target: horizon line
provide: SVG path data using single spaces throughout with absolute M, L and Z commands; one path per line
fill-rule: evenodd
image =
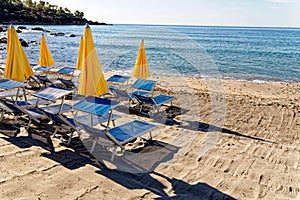
M 150 24 L 132 23 L 110 23 L 108 24 L 117 25 L 137 25 L 154 26 L 177 26 L 194 27 L 232 27 L 249 28 L 287 28 L 300 29 L 300 26 L 279 26 L 265 25 L 261 26 L 257 25 L 206 25 L 188 24 L 154 24 L 148 23 Z
M 251 25 L 206 25 L 188 24 L 152 24 L 130 23 L 110 23 L 102 22 L 106 25 L 131 25 L 150 26 L 173 26 L 192 27 L 223 27 L 242 28 L 277 28 L 282 29 L 286 28 L 291 29 L 300 29 L 300 26 L 277 26 L 267 25 L 263 26 Z M 37 25 L 44 26 L 81 26 L 83 25 L 71 24 L 66 25 L 62 24 L 31 24 L 15 23 L 15 25 L 20 25 L 39 26 Z M 90 25 L 93 26 L 105 26 L 103 25 Z M 1 24 L 3 25 L 7 25 L 8 24 Z

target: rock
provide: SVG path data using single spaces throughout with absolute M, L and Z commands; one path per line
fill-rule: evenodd
M 22 33 L 22 31 L 18 29 L 16 29 L 17 34 L 18 33 Z
M 49 33 L 49 35 L 54 36 L 64 36 L 66 34 L 61 32 L 60 32 L 58 33 Z
M 0 32 L 6 32 L 8 28 L 8 27 L 4 25 L 0 25 Z
M 19 40 L 20 40 L 22 46 L 27 47 L 28 47 L 28 43 L 24 40 L 20 38 Z M 7 39 L 8 38 L 4 37 L 0 39 L 0 43 L 5 44 L 7 44 Z
M 44 31 L 44 29 L 40 27 L 35 27 L 33 28 L 32 29 L 32 30 L 37 31 Z
M 8 38 L 4 37 L 0 39 L 0 43 L 5 44 L 7 43 L 7 39 Z
M 28 43 L 24 40 L 22 38 L 18 39 L 20 40 L 22 46 L 24 47 L 28 47 Z
M 64 36 L 66 34 L 62 32 L 60 32 L 56 34 L 58 35 L 56 36 Z
M 21 30 L 28 29 L 24 26 L 17 26 L 18 27 L 16 28 Z
M 76 35 L 74 34 L 70 34 L 69 37 L 76 37 Z

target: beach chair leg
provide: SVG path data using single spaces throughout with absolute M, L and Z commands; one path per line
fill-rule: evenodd
M 68 138 L 67 146 L 69 146 L 71 142 L 72 136 L 73 138 L 74 130 L 70 135 L 69 140 Z
M 81 131 L 77 129 L 76 131 L 78 135 L 79 139 L 80 139 L 82 132 Z
M 29 128 L 32 121 L 32 119 L 29 119 L 29 121 L 26 126 L 25 128 L 26 132 Z
M 94 153 L 92 152 L 94 151 L 97 140 L 95 140 L 97 139 L 93 140 L 92 147 L 90 153 Z
M 4 118 L 4 110 L 2 110 L 0 120 L 1 122 Z
M 74 97 L 76 97 L 77 93 L 77 88 L 74 88 L 76 89 L 72 91 L 74 91 L 73 96 Z
M 143 113 L 142 111 L 143 107 L 143 104 L 141 104 L 140 109 L 140 111 L 138 112 Z
M 16 122 L 17 122 L 19 117 L 15 115 L 14 116 L 14 121 L 12 127 L 17 128 L 19 128 L 16 126 Z
M 55 136 L 59 128 L 58 126 L 53 133 L 52 136 L 52 137 L 56 137 Z
M 149 140 L 152 140 L 152 132 L 150 130 L 149 135 Z
M 117 151 L 117 148 L 115 147 L 112 153 L 111 162 L 113 162 L 115 156 Z
M 17 121 L 19 120 L 19 116 L 15 116 L 14 120 L 13 127 L 18 128 L 16 125 Z

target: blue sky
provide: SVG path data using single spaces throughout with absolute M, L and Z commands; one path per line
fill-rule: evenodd
M 143 0 L 59 0 L 47 0 L 49 3 L 68 8 L 73 12 L 77 10 L 84 12 L 87 19 L 102 22 L 117 24 L 167 24 L 172 25 L 176 24 L 183 25 L 210 25 L 233 26 L 269 26 L 300 27 L 300 0 L 153 0 L 149 1 Z

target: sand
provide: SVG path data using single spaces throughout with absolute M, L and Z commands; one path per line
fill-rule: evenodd
M 191 78 L 152 77 L 159 82 L 155 90 L 155 94 L 163 93 L 175 95 L 176 99 L 171 108 L 162 108 L 158 116 L 150 117 L 131 113 L 128 120 L 126 112 L 122 112 L 124 105 L 116 110 L 124 116 L 116 124 L 133 119 L 138 119 L 156 124 L 160 127 L 154 133 L 154 143 L 147 145 L 139 152 L 125 157 L 136 161 L 135 166 L 140 166 L 144 173 L 129 173 L 130 167 L 104 165 L 100 162 L 106 159 L 100 149 L 97 155 L 90 155 L 82 142 L 75 137 L 70 147 L 65 146 L 57 139 L 66 140 L 63 133 L 58 133 L 55 139 L 50 136 L 54 129 L 52 124 L 31 125 L 27 132 L 22 125 L 27 121 L 22 119 L 18 121 L 18 128 L 12 127 L 13 118 L 6 115 L 4 121 L 0 123 L 0 171 L 1 199 L 281 199 L 300 199 L 300 85 L 289 83 L 259 83 L 241 82 L 226 80 L 215 80 Z M 122 161 L 122 156 L 115 159 Z

